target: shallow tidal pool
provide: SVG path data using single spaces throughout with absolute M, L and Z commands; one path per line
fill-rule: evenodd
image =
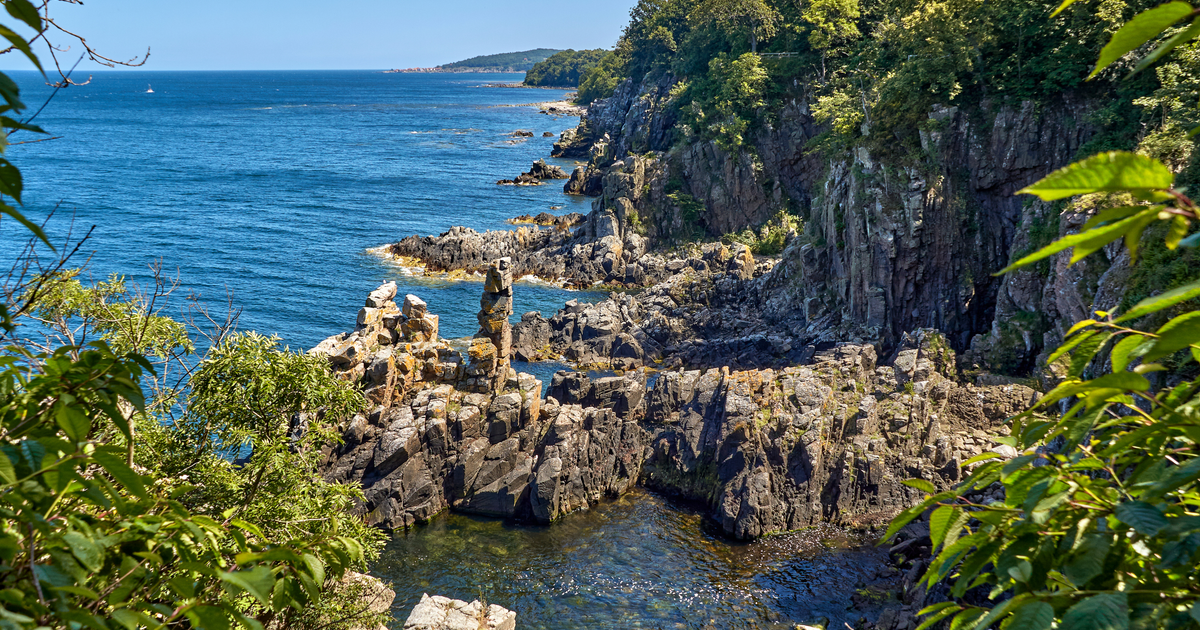
M 738 543 L 716 536 L 698 513 L 641 490 L 583 512 L 571 514 L 549 527 L 518 526 L 495 520 L 446 513 L 409 533 L 397 532 L 371 572 L 391 582 L 396 592 L 394 628 L 399 628 L 424 592 L 470 601 L 480 598 L 516 611 L 521 630 L 596 628 L 736 628 L 791 629 L 796 624 L 828 618 L 830 628 L 844 628 L 843 621 L 854 622 L 861 613 L 850 609 L 850 599 L 859 585 L 870 580 L 886 553 L 834 529 L 816 529 L 771 537 L 751 543 Z

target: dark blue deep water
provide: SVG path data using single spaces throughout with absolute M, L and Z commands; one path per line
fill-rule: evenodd
M 481 229 L 507 229 L 505 220 L 521 214 L 587 212 L 588 200 L 564 196 L 559 185 L 525 188 L 496 186 L 496 180 L 515 176 L 549 153 L 555 135 L 578 121 L 539 114 L 529 103 L 560 99 L 564 91 L 485 88 L 488 82 L 520 80 L 520 75 L 423 75 L 344 72 L 97 73 L 89 85 L 61 90 L 36 121 L 58 140 L 12 146 L 7 155 L 25 174 L 28 216 L 40 220 L 54 207 L 60 208 L 47 229 L 57 243 L 95 228 L 76 260 L 97 280 L 116 272 L 143 284 L 156 260 L 180 280 L 177 298 L 192 294 L 219 312 L 230 292 L 243 328 L 277 334 L 295 350 L 350 328 L 367 292 L 388 279 L 425 298 L 440 317 L 443 337 L 460 338 L 475 333 L 481 283 L 414 278 L 366 251 L 411 234 L 437 234 L 456 224 Z M 521 628 L 784 628 L 816 618 L 851 619 L 845 607 L 876 551 L 831 552 L 816 531 L 739 546 L 707 533 L 699 516 L 649 495 L 636 494 L 566 518 L 552 528 L 525 528 L 449 514 L 410 533 L 398 533 L 373 571 L 394 582 L 398 628 L 423 591 L 472 600 L 480 595 L 517 611 Z M 597 295 L 521 283 L 515 293 L 515 310 L 553 312 L 568 298 L 598 299 Z M 33 73 L 14 73 L 32 110 L 43 104 L 51 90 Z M 10 254 L 18 231 L 9 220 L 0 231 L 0 252 Z M 533 130 L 534 138 L 513 143 L 512 131 Z M 538 365 L 531 369 L 546 379 L 556 366 Z M 39 137 L 21 132 L 10 141 L 35 140 Z
M 365 251 L 412 234 L 437 234 L 456 224 L 481 230 L 510 228 L 504 220 L 526 213 L 588 211 L 588 200 L 564 195 L 559 184 L 536 187 L 497 186 L 494 181 L 515 176 L 549 154 L 554 138 L 541 137 L 576 125 L 577 118 L 552 118 L 525 104 L 561 99 L 565 91 L 488 88 L 487 83 L 521 80 L 521 75 L 425 75 L 351 71 L 307 72 L 101 72 L 87 85 L 60 90 L 36 121 L 58 140 L 14 146 L 8 156 L 24 171 L 31 218 L 60 205 L 49 231 L 61 239 L 73 225 L 76 236 L 95 226 L 79 262 L 91 255 L 90 272 L 98 279 L 115 272 L 145 282 L 150 264 L 158 260 L 180 278 L 180 295 L 193 293 L 215 308 L 224 304 L 228 290 L 242 310 L 241 328 L 279 335 L 292 348 L 306 348 L 351 326 L 367 292 L 384 281 L 397 280 L 403 292 L 421 294 L 440 317 L 443 337 L 464 337 L 475 333 L 480 284 L 416 280 Z M 514 311 L 553 311 L 573 296 L 564 291 L 529 285 L 517 290 Z M 32 111 L 41 105 L 51 91 L 38 74 L 13 72 Z M 535 131 L 535 137 L 514 143 L 513 130 Z M 36 140 L 38 136 L 21 132 L 10 140 Z M 572 160 L 551 160 L 570 170 Z

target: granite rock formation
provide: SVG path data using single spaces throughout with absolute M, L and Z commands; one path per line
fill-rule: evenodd
M 516 613 L 494 604 L 486 605 L 479 601 L 469 603 L 440 596 L 430 596 L 424 593 L 421 600 L 415 607 L 403 625 L 404 630 L 516 630 Z
M 990 436 L 1003 432 L 1002 421 L 1028 405 L 1035 393 L 1022 385 L 963 385 L 954 380 L 956 357 L 943 336 L 931 330 L 905 336 L 894 357 L 880 366 L 873 345 L 845 344 L 811 351 L 803 366 L 740 371 L 727 368 L 663 371 L 650 386 L 644 369 L 601 378 L 566 370 L 555 375 L 544 398 L 540 380 L 495 364 L 498 379 L 485 389 L 457 352 L 425 331 L 432 316 L 410 296 L 394 318 L 400 337 L 379 334 L 388 324 L 366 324 L 350 335 L 331 338 L 316 348 L 342 377 L 361 383 L 374 407 L 342 424 L 344 443 L 326 450 L 325 474 L 330 480 L 361 483 L 366 498 L 359 508 L 369 522 L 387 528 L 408 527 L 446 509 L 544 523 L 624 492 L 637 482 L 702 503 L 727 535 L 746 539 L 820 522 L 857 523 L 878 521 L 921 498 L 899 481 L 919 476 L 944 489 L 958 480 L 960 462 L 998 446 Z M 503 290 L 510 287 L 502 260 L 495 262 L 483 302 L 495 304 L 488 317 L 507 307 Z M 369 300 L 391 314 L 395 288 L 385 284 Z M 348 359 L 327 350 L 358 342 L 362 350 Z M 495 348 L 496 340 L 487 335 L 475 341 Z M 582 328 L 603 326 L 584 318 Z M 494 336 L 504 326 L 485 327 Z

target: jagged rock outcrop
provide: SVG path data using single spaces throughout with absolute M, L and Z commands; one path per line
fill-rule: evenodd
M 652 433 L 652 453 L 642 470 L 645 485 L 706 503 L 724 532 L 740 539 L 826 522 L 881 524 L 897 511 L 922 499 L 924 494 L 901 484 L 904 479 L 921 478 L 943 489 L 960 481 L 960 463 L 977 454 L 1000 448 L 994 437 L 1007 431 L 1002 422 L 1031 404 L 1037 393 L 1020 385 L 977 386 L 958 384 L 945 374 L 954 372 L 954 354 L 941 335 L 926 330 L 906 339 L 891 365 L 877 366 L 874 347 L 845 344 L 816 353 L 809 366 L 742 372 L 723 369 L 664 373 L 647 395 L 646 428 Z
M 726 321 L 756 315 L 742 314 L 744 282 L 769 271 L 771 263 L 758 264 L 744 245 L 729 247 L 717 243 L 701 247 L 694 257 L 665 261 L 653 256 L 644 256 L 637 266 L 626 266 L 626 284 L 636 286 L 649 278 L 669 277 L 639 295 L 613 294 L 609 299 L 593 305 L 571 301 L 549 320 L 538 313 L 526 313 L 514 328 L 514 350 L 516 358 L 527 361 L 564 358 L 579 366 L 628 370 L 672 357 L 680 364 L 764 367 L 788 358 L 794 361 L 803 359 L 780 334 L 753 333 L 746 335 L 728 334 Z M 772 346 L 769 354 L 764 341 Z
M 621 284 L 626 278 L 629 265 L 640 265 L 647 250 L 646 239 L 622 224 L 613 212 L 593 212 L 574 233 L 558 228 L 544 230 L 526 227 L 510 231 L 489 231 L 481 234 L 469 228 L 455 227 L 439 236 L 420 237 L 411 236 L 389 246 L 386 251 L 391 257 L 421 265 L 431 271 L 484 271 L 491 260 L 505 256 L 512 260 L 516 278 L 528 275 L 569 286 L 587 287 L 599 283 Z
M 516 613 L 495 604 L 486 605 L 477 600 L 469 603 L 441 596 L 423 594 L 422 598 L 412 611 L 403 626 L 404 630 L 516 630 Z
M 538 160 L 533 163 L 530 171 L 523 173 L 514 179 L 510 180 L 501 180 L 497 181 L 497 185 L 518 185 L 522 186 L 537 185 L 541 185 L 543 180 L 562 179 L 568 179 L 569 175 L 560 167 L 546 164 L 545 160 Z
M 1089 218 L 1086 212 L 1068 212 L 1059 217 L 1051 205 L 1014 196 L 1014 192 L 1070 161 L 1095 133 L 1090 114 L 1096 104 L 1065 97 L 1056 104 L 982 102 L 975 113 L 935 106 L 917 134 L 921 143 L 904 154 L 873 154 L 863 146 L 829 157 L 812 150 L 810 141 L 822 131 L 812 120 L 804 93 L 791 93 L 748 140 L 749 150 L 733 153 L 699 137 L 680 138 L 669 106 L 672 76 L 656 74 L 637 84 L 626 80 L 608 100 L 596 101 L 577 129 L 565 132 L 555 153 L 590 159 L 568 182 L 568 191 L 599 196 L 596 209 L 613 208 L 630 187 L 610 176 L 630 173 L 629 159 L 648 165 L 638 195 L 625 197 L 654 246 L 701 228 L 713 237 L 763 223 L 779 211 L 798 212 L 804 219 L 803 235 L 783 254 L 774 279 L 763 282 L 759 303 L 767 321 L 787 314 L 793 325 L 793 341 L 801 345 L 858 338 L 875 340 L 892 349 L 905 331 L 927 326 L 941 329 L 972 366 L 1014 373 L 1033 368 L 1037 355 L 1057 343 L 1067 328 L 1094 309 L 1120 304 L 1129 267 L 1119 246 L 1108 248 L 1101 257 L 1068 267 L 1069 254 L 1061 254 L 1044 266 L 999 278 L 992 275 L 1015 257 L 1073 229 Z
M 542 383 L 531 375 L 515 373 L 499 355 L 496 344 L 505 345 L 506 310 L 511 313 L 511 276 L 503 261 L 495 261 L 483 299 L 481 337 L 472 344 L 468 360 L 421 326 L 435 320 L 418 297 L 407 296 L 403 310 L 394 307 L 395 285 L 390 283 L 373 292 L 368 301 L 387 313 L 395 328 L 383 323 L 362 325 L 354 333 L 330 338 L 309 352 L 327 356 L 336 374 L 363 387 L 372 406 L 369 412 L 346 420 L 342 426 L 343 444 L 326 449 L 324 471 L 329 480 L 361 483 L 366 498 L 359 508 L 369 523 L 388 528 L 407 527 L 429 518 L 448 507 L 489 516 L 544 522 L 626 490 L 637 478 L 645 454 L 646 436 L 638 424 L 643 408 L 645 380 L 602 379 L 579 391 L 578 405 L 541 397 Z M 357 349 L 349 361 L 332 350 L 348 345 Z M 492 348 L 491 363 L 476 354 L 476 345 Z M 383 335 L 382 330 L 401 330 L 400 338 Z
M 527 215 L 522 215 L 508 220 L 508 223 L 515 224 L 532 224 L 547 227 L 552 227 L 563 230 L 572 228 L 578 226 L 586 220 L 585 216 L 576 212 L 572 212 L 565 215 L 554 215 L 547 212 L 542 212 L 535 216 Z
M 829 348 L 805 348 L 804 365 L 762 370 L 668 370 L 649 388 L 644 369 L 602 379 L 567 371 L 556 373 L 544 399 L 540 380 L 495 364 L 500 381 L 482 389 L 470 365 L 429 331 L 432 316 L 421 301 L 409 295 L 402 310 L 394 307 L 395 286 L 384 285 L 368 299 L 396 325 L 376 324 L 369 314 L 353 335 L 333 337 L 313 351 L 328 356 L 335 372 L 364 386 L 374 407 L 342 425 L 343 443 L 326 451 L 325 477 L 363 485 L 365 499 L 359 508 L 369 523 L 389 528 L 408 527 L 446 509 L 544 523 L 625 491 L 637 482 L 704 503 L 726 534 L 743 539 L 824 521 L 846 523 L 879 520 L 921 498 L 899 481 L 918 476 L 943 488 L 959 480 L 959 463 L 984 450 L 998 448 L 992 436 L 1004 432 L 1002 421 L 1031 403 L 1035 392 L 1019 385 L 974 385 L 955 382 L 956 356 L 943 336 L 928 330 L 905 337 L 888 364 L 879 367 L 874 346 L 845 344 Z M 497 260 L 483 299 L 485 322 L 506 307 L 504 264 Z M 572 328 L 607 330 L 615 312 L 576 312 Z M 328 348 L 349 343 L 362 349 L 349 363 Z M 481 341 L 494 348 L 496 331 L 486 327 Z M 400 337 L 380 334 L 384 330 L 400 330 Z

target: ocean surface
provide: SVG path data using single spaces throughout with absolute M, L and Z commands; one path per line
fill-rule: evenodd
M 566 91 L 485 87 L 489 83 L 520 81 L 523 75 L 471 74 L 388 74 L 372 71 L 286 72 L 97 72 L 89 84 L 59 90 L 35 121 L 55 140 L 13 146 L 7 155 L 25 174 L 27 214 L 37 220 L 58 208 L 47 229 L 57 244 L 95 229 L 74 260 L 98 280 L 116 272 L 144 285 L 156 260 L 181 283 L 173 301 L 181 309 L 192 294 L 213 309 L 223 312 L 228 294 L 241 313 L 240 329 L 278 335 L 292 349 L 307 349 L 328 336 L 350 329 L 368 292 L 385 281 L 397 280 L 401 293 L 419 294 L 439 317 L 443 338 L 471 337 L 476 331 L 481 283 L 417 279 L 366 251 L 412 234 L 439 234 L 455 224 L 482 230 L 512 228 L 504 221 L 522 214 L 588 212 L 591 200 L 565 195 L 555 182 L 539 187 L 496 186 L 495 181 L 514 177 L 548 154 L 558 133 L 577 124 L 578 118 L 547 116 L 528 104 L 561 99 Z M 515 290 L 515 316 L 532 309 L 553 314 L 566 299 L 603 297 L 524 283 Z M 13 72 L 31 113 L 43 105 L 52 91 L 36 72 Z M 0 232 L 6 249 L 17 230 L 8 224 Z M 513 138 L 518 128 L 534 132 L 533 139 Z M 22 131 L 11 142 L 44 138 Z M 547 160 L 572 170 L 572 160 Z
M 590 200 L 565 196 L 554 183 L 539 187 L 496 186 L 496 180 L 515 176 L 549 153 L 553 138 L 578 120 L 545 116 L 528 104 L 560 99 L 564 91 L 493 88 L 486 83 L 520 80 L 520 75 L 428 75 L 349 72 L 98 72 L 88 85 L 61 90 L 46 104 L 51 91 L 34 73 L 13 73 L 32 111 L 47 104 L 37 119 L 54 140 L 12 146 L 6 155 L 25 173 L 27 215 L 39 221 L 58 208 L 47 229 L 57 244 L 93 230 L 73 262 L 97 280 L 118 273 L 137 283 L 150 280 L 149 266 L 158 262 L 180 283 L 167 314 L 178 315 L 191 295 L 221 313 L 228 295 L 241 314 L 240 329 L 278 335 L 293 349 L 307 349 L 326 337 L 350 329 L 368 291 L 389 280 L 427 300 L 448 339 L 474 335 L 482 284 L 415 277 L 366 251 L 412 234 L 437 234 L 456 224 L 481 230 L 509 228 L 505 220 L 522 214 L 588 212 Z M 820 617 L 841 621 L 872 551 L 832 551 L 816 534 L 778 537 L 743 546 L 708 533 L 699 514 L 643 492 L 568 517 L 551 528 L 523 527 L 447 513 L 411 533 L 398 532 L 372 572 L 393 581 L 399 627 L 423 591 L 471 600 L 481 596 L 517 611 L 521 628 L 781 628 Z M 515 311 L 553 313 L 568 299 L 600 300 L 603 295 L 524 283 L 515 289 Z M 0 230 L 0 253 L 11 255 L 21 233 L 9 220 Z M 548 381 L 557 364 L 523 366 Z M 512 138 L 518 128 L 535 132 L 527 141 Z M 38 140 L 42 137 L 21 132 L 11 142 Z M 549 160 L 571 170 L 572 161 Z

